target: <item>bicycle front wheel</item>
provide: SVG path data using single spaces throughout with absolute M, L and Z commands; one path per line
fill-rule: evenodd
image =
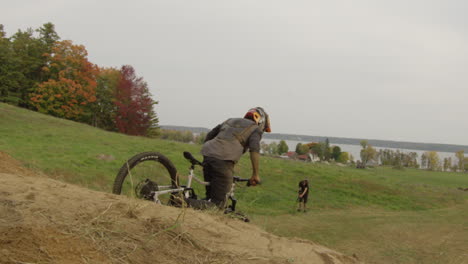
M 120 169 L 115 179 L 113 187 L 113 193 L 125 195 L 132 197 L 151 200 L 152 198 L 151 194 L 155 191 L 168 190 L 176 188 L 179 186 L 177 175 L 177 171 L 175 167 L 169 159 L 163 155 L 157 152 L 145 152 L 136 155 L 129 159 Z M 170 192 L 165 194 L 157 195 L 162 204 L 172 204 L 174 194 Z

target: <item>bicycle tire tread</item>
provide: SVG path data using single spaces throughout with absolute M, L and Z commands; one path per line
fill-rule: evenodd
M 179 182 L 177 176 L 177 170 L 171 161 L 167 157 L 162 154 L 158 152 L 143 152 L 135 155 L 125 162 L 121 168 L 120 168 L 114 181 L 112 192 L 115 194 L 121 194 L 122 185 L 129 171 L 140 163 L 146 161 L 150 160 L 158 162 L 162 164 L 168 171 L 171 177 L 171 180 L 174 187 L 179 186 Z

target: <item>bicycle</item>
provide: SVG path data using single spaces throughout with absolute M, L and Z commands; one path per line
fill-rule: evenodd
M 204 186 L 211 184 L 200 179 L 194 174 L 195 166 L 203 166 L 201 162 L 194 158 L 192 154 L 188 152 L 183 152 L 184 156 L 191 164 L 187 178 L 187 185 L 179 185 L 179 175 L 176 168 L 170 160 L 162 154 L 157 152 L 144 152 L 136 155 L 131 158 L 120 168 L 113 185 L 113 194 L 124 194 L 129 196 L 147 200 L 160 204 L 180 207 L 185 206 L 185 199 L 198 199 L 195 191 L 192 187 L 193 180 Z M 243 221 L 249 222 L 249 219 L 243 215 L 235 212 L 237 201 L 234 196 L 235 187 L 237 182 L 247 182 L 250 180 L 234 176 L 231 189 L 227 196 L 231 203 L 226 209 L 224 213 L 233 213 L 242 218 Z

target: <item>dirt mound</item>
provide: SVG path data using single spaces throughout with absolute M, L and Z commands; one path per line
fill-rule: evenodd
M 211 212 L 199 212 L 188 209 L 179 209 L 105 193 L 93 191 L 40 176 L 20 166 L 22 165 L 5 154 L 0 153 L 0 263 L 327 263 L 359 263 L 356 259 L 341 254 L 306 240 L 282 238 L 268 233 L 255 226 Z

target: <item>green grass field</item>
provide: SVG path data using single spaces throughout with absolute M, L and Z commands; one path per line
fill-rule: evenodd
M 305 238 L 332 248 L 349 255 L 355 254 L 362 260 L 368 263 L 468 263 L 468 192 L 459 191 L 458 187 L 468 188 L 468 174 L 439 172 L 412 169 L 398 170 L 386 167 L 381 167 L 364 170 L 334 165 L 316 164 L 262 157 L 260 171 L 263 182 L 261 186 L 253 188 L 241 187 L 237 189 L 236 195 L 239 201 L 238 208 L 249 215 L 254 223 L 278 235 Z M 158 151 L 170 158 L 181 174 L 185 175 L 189 165 L 182 155 L 182 151 L 189 151 L 199 158 L 200 146 L 162 140 L 128 136 L 104 131 L 85 125 L 40 114 L 0 103 L 0 150 L 23 162 L 25 166 L 42 171 L 57 179 L 110 193 L 116 172 L 128 158 L 142 151 Z M 304 178 L 310 179 L 311 187 L 307 213 L 296 212 L 297 183 Z M 250 177 L 250 162 L 246 154 L 236 168 L 236 174 L 242 177 Z M 101 159 L 100 155 L 112 156 L 111 160 Z M 199 168 L 196 173 L 202 174 Z

